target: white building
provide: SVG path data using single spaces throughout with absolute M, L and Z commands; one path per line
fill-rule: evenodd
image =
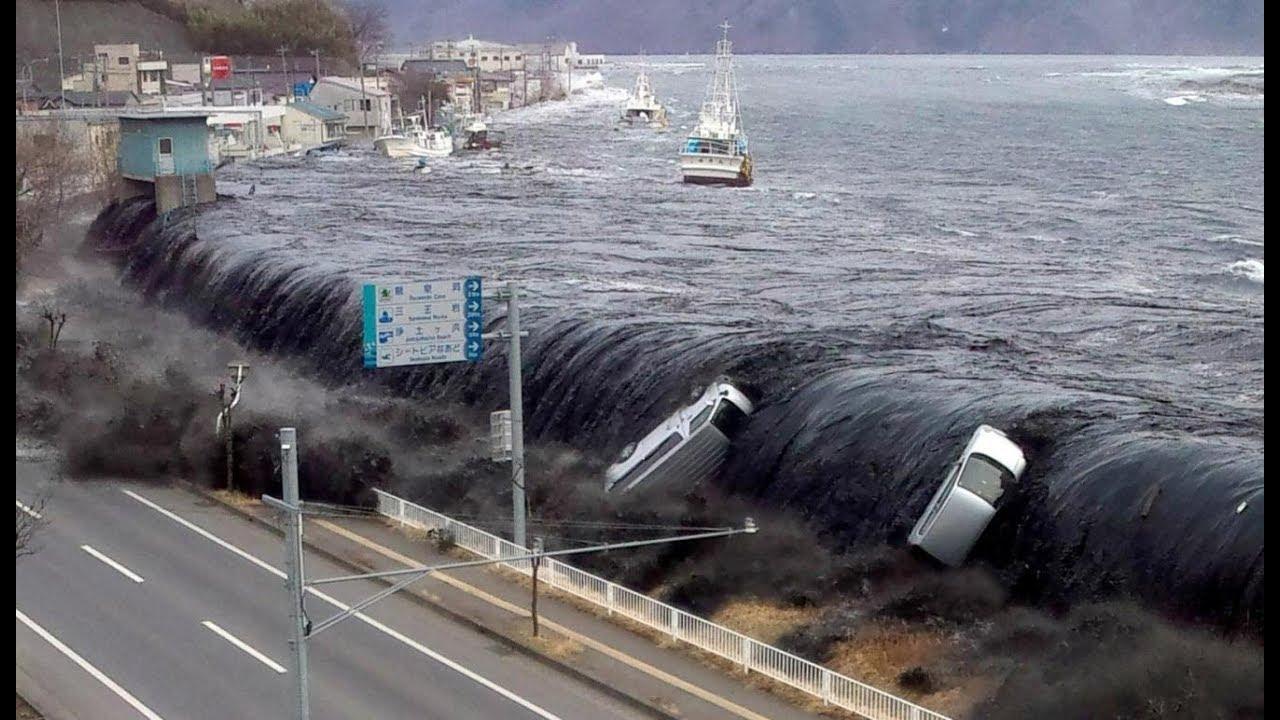
M 469 69 L 478 67 L 482 72 L 495 72 L 523 70 L 525 61 L 525 51 L 519 46 L 492 41 L 478 40 L 470 36 L 464 40 L 446 40 L 433 42 L 428 48 L 428 59 L 439 60 L 463 60 Z
M 347 118 L 346 130 L 348 134 L 361 134 L 371 136 L 386 134 L 391 131 L 393 118 L 397 115 L 399 105 L 398 100 L 387 88 L 386 79 L 365 78 L 363 92 L 360 78 L 327 76 L 320 79 L 311 89 L 309 99 L 311 103 L 345 114 Z
M 283 153 L 286 149 L 282 134 L 286 109 L 285 105 L 258 105 L 254 106 L 228 106 L 215 108 L 216 112 L 209 115 L 207 122 L 210 128 L 212 143 L 219 161 L 226 159 L 255 159 Z
M 285 106 L 282 134 L 286 146 L 289 150 L 339 146 L 345 143 L 347 116 L 343 113 L 305 101 L 295 101 Z

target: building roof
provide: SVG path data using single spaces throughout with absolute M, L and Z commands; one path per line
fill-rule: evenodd
M 440 75 L 454 73 L 465 74 L 470 72 L 465 61 L 461 59 L 445 59 L 411 58 L 405 61 L 401 67 L 401 71 L 407 73 L 419 73 Z
M 122 107 L 132 104 L 138 104 L 142 101 L 137 94 L 131 91 L 79 91 L 67 90 L 63 92 L 48 92 L 43 95 L 47 104 L 61 104 L 61 100 L 64 95 L 67 107 Z
M 356 78 L 329 76 L 326 76 L 320 79 L 319 83 L 329 83 L 348 90 L 361 91 L 361 85 L 360 78 Z M 391 95 L 388 91 L 377 86 L 377 81 L 373 78 L 366 78 L 364 85 L 364 93 L 373 96 L 380 96 Z
M 339 121 L 347 119 L 347 115 L 306 101 L 296 101 L 289 104 L 290 107 L 324 121 Z
M 214 90 L 244 90 L 262 87 L 260 83 L 255 77 L 240 75 L 242 76 L 233 75 L 232 77 L 226 78 L 215 78 L 210 80 L 210 88 Z
M 191 109 L 157 109 L 153 110 L 126 112 L 119 115 L 120 119 L 149 121 L 162 120 L 178 120 L 198 118 L 203 119 L 215 114 L 211 111 Z

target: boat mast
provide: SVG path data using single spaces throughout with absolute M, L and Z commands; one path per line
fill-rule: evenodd
M 727 20 L 720 26 L 723 33 L 722 38 L 717 42 L 714 73 L 710 90 L 701 114 L 732 134 L 737 133 L 739 120 L 737 109 L 737 96 L 733 75 L 731 49 L 732 44 L 728 37 L 728 32 L 731 27 Z

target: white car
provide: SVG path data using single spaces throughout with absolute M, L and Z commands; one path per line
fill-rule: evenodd
M 962 564 L 995 513 L 1005 490 L 1019 479 L 1027 464 L 1023 451 L 1001 431 L 982 424 L 976 430 L 957 461 L 952 465 L 944 480 L 909 536 L 908 541 L 950 567 Z
M 605 487 L 607 492 L 623 494 L 642 484 L 676 484 L 691 486 L 713 473 L 727 455 L 731 439 L 755 408 L 744 394 L 725 381 L 715 382 L 691 405 L 675 413 L 640 441 L 625 448 L 619 461 L 607 469 Z

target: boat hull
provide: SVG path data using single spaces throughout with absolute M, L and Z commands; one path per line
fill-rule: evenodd
M 745 156 L 699 153 L 697 154 L 681 154 L 680 163 L 684 183 L 743 187 L 751 185 L 753 179 L 750 158 Z
M 398 158 L 415 156 L 415 149 L 419 148 L 411 138 L 395 137 L 393 138 L 378 138 L 375 142 L 375 147 L 383 156 L 391 158 Z

